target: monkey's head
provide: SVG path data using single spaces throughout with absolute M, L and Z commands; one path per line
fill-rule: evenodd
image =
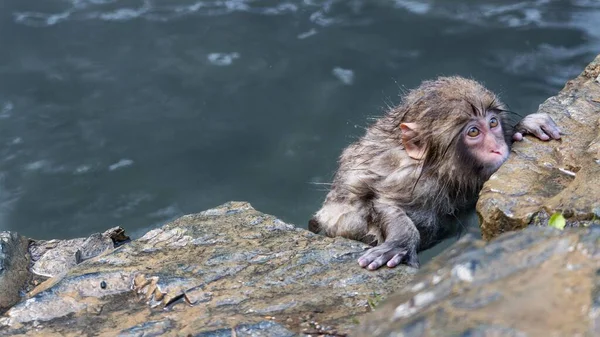
M 472 180 L 474 174 L 485 180 L 507 159 L 509 152 L 506 118 L 506 108 L 494 94 L 475 81 L 460 77 L 441 77 L 433 81 L 425 81 L 417 88 L 408 93 L 397 115 L 396 125 L 400 127 L 402 143 L 407 153 L 412 158 L 423 162 L 423 174 L 446 175 L 470 175 Z

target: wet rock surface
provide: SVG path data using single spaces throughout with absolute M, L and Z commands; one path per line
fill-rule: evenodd
M 570 227 L 563 232 L 554 228 L 533 226 L 519 232 L 507 233 L 488 243 L 469 236 L 462 239 L 445 252 L 426 265 L 406 288 L 391 296 L 372 313 L 360 318 L 362 325 L 351 336 L 576 336 L 600 336 L 600 226 L 579 229 Z
M 64 240 L 39 240 L 33 241 L 29 247 L 32 262 L 31 271 L 37 275 L 49 278 L 66 272 L 74 266 L 86 260 L 110 250 L 124 242 L 128 241 L 129 237 L 125 235 L 124 230 L 120 227 L 114 227 L 102 233 L 95 233 L 86 238 L 79 238 Z
M 102 335 L 144 336 L 165 335 L 222 336 L 292 336 L 304 333 L 318 335 L 342 335 L 356 326 L 358 316 L 371 310 L 373 303 L 405 286 L 417 270 L 405 267 L 370 272 L 359 267 L 356 260 L 367 246 L 361 243 L 341 238 L 332 239 L 289 225 L 274 217 L 254 210 L 248 203 L 232 202 L 194 215 L 188 215 L 147 233 L 143 237 L 75 265 L 65 273 L 57 274 L 32 290 L 27 298 L 15 305 L 0 318 L 0 334 L 63 335 L 84 335 L 90 333 Z
M 34 289 L 37 285 L 51 277 L 66 273 L 69 269 L 86 260 L 111 250 L 129 240 L 129 238 L 121 227 L 114 227 L 102 233 L 96 233 L 87 238 L 78 238 L 66 240 L 36 240 L 24 237 L 15 232 L 0 232 L 0 312 L 4 311 L 21 299 L 22 295 Z
M 6 232 L 0 232 L 0 312 L 8 308 L 20 300 L 20 293 L 24 285 L 30 277 L 28 247 L 30 241 L 26 238 L 21 236 L 16 233 Z
M 550 98 L 540 105 L 539 112 L 549 113 L 564 133 L 560 141 L 543 142 L 528 136 L 521 142 L 515 144 L 510 158 L 483 187 L 477 206 L 477 211 L 481 221 L 481 228 L 484 239 L 489 240 L 502 233 L 544 223 L 555 212 L 563 213 L 568 227 L 586 226 L 593 223 L 600 224 L 600 80 L 600 55 L 575 79 L 569 81 L 559 94 Z

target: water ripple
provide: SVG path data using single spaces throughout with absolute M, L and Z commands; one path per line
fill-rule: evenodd
M 207 56 L 208 60 L 214 65 L 221 66 L 227 66 L 232 64 L 234 60 L 240 57 L 240 54 L 236 52 L 232 52 L 234 53 L 212 53 Z
M 138 7 L 118 7 L 118 0 L 71 0 L 69 7 L 58 13 L 26 12 L 13 12 L 14 22 L 33 27 L 42 27 L 55 25 L 68 20 L 88 20 L 93 19 L 107 21 L 124 21 L 136 19 L 143 19 L 157 21 L 166 21 L 193 14 L 205 16 L 218 16 L 230 14 L 236 12 L 245 12 L 263 15 L 280 15 L 297 12 L 299 8 L 296 4 L 288 2 L 281 3 L 271 6 L 258 6 L 263 1 L 249 0 L 202 1 L 187 1 L 175 4 L 158 0 L 150 0 L 138 1 Z
M 283 2 L 262 0 L 206 0 L 202 1 L 188 0 L 138 0 L 130 1 L 108 0 L 69 0 L 63 10 L 55 13 L 33 12 L 14 12 L 13 16 L 16 23 L 34 27 L 48 27 L 70 21 L 84 20 L 125 21 L 140 19 L 155 21 L 168 21 L 191 15 L 208 16 L 221 16 L 239 12 L 245 12 L 260 15 L 288 15 L 297 13 L 306 14 L 309 22 L 322 27 L 341 25 L 366 25 L 374 20 L 364 8 L 371 6 L 374 0 L 300 0 Z M 442 2 L 431 0 L 395 0 L 391 1 L 378 1 L 378 4 L 419 15 L 425 15 L 467 22 L 472 25 L 510 27 L 536 26 L 540 27 L 555 26 L 576 26 L 593 35 L 599 34 L 594 20 L 580 22 L 575 16 L 569 20 L 555 18 L 554 3 L 549 0 L 481 2 Z M 591 9 L 600 9 L 600 0 L 574 0 L 573 5 L 581 9 L 581 12 L 587 12 Z
M 2 119 L 9 118 L 12 114 L 14 106 L 12 102 L 8 101 L 3 103 L 0 105 L 0 119 Z

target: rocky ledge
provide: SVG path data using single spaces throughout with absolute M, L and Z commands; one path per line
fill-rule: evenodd
M 148 336 L 163 335 L 192 336 L 294 336 L 299 334 L 342 335 L 355 326 L 360 315 L 371 310 L 385 295 L 403 288 L 411 279 L 416 270 L 406 267 L 370 272 L 359 267 L 356 260 L 367 245 L 346 239 L 331 239 L 297 228 L 274 217 L 254 210 L 248 203 L 231 202 L 198 214 L 185 216 L 162 227 L 151 231 L 138 239 L 114 248 L 108 234 L 94 235 L 95 242 L 110 242 L 111 247 L 87 244 L 94 239 L 79 239 L 61 242 L 55 240 L 50 248 L 39 250 L 40 244 L 7 232 L 2 248 L 7 253 L 0 260 L 7 268 L 2 270 L 11 284 L 0 296 L 5 298 L 5 304 L 17 298 L 28 273 L 37 277 L 53 276 L 31 289 L 21 301 L 8 309 L 0 319 L 0 334 Z M 58 265 L 46 263 L 37 268 L 38 261 L 59 260 Z M 29 264 L 24 262 L 27 254 L 34 258 Z M 84 253 L 88 259 L 76 259 Z
M 399 336 L 407 337 L 436 336 L 474 337 L 479 336 L 539 337 L 556 336 L 600 336 L 600 225 L 582 229 L 568 228 L 562 232 L 556 228 L 531 226 L 522 231 L 504 234 L 488 243 L 468 237 L 462 239 L 444 253 L 423 267 L 411 284 L 390 297 L 372 313 L 361 319 L 362 324 L 351 336 Z
M 563 132 L 562 141 L 543 142 L 531 137 L 526 137 L 523 142 L 516 143 L 510 157 L 485 185 L 481 193 L 477 206 L 483 238 L 489 240 L 503 233 L 546 222 L 553 213 L 561 213 L 566 219 L 567 227 L 580 227 L 600 222 L 600 55 L 576 78 L 568 82 L 559 94 L 546 100 L 539 108 L 539 112 L 545 112 L 551 115 Z
M 0 319 L 0 335 L 92 336 L 297 336 L 598 336 L 600 332 L 600 226 L 560 229 L 532 225 L 522 231 L 503 234 L 488 243 L 468 234 L 418 271 L 405 266 L 371 272 L 359 267 L 356 260 L 367 245 L 346 239 L 324 237 L 285 223 L 273 216 L 257 212 L 248 203 L 231 202 L 214 209 L 183 217 L 130 242 L 119 227 L 86 239 L 37 242 L 12 233 L 2 233 L 0 264 L 0 298 L 6 309 Z

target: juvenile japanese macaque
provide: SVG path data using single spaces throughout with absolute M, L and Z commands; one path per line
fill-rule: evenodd
M 473 208 L 483 184 L 508 157 L 511 143 L 522 139 L 524 134 L 532 134 L 542 140 L 560 139 L 560 131 L 552 119 L 546 114 L 539 113 L 528 115 L 512 129 L 507 124 L 508 110 L 496 96 L 476 81 L 460 77 L 441 77 L 435 80 L 426 81 L 406 95 L 400 105 L 393 108 L 368 128 L 364 136 L 344 150 L 339 159 L 339 167 L 329 192 L 322 207 L 309 222 L 309 229 L 316 233 L 322 231 L 329 237 L 340 236 L 361 241 L 373 245 L 357 260 L 360 266 L 374 270 L 384 265 L 394 267 L 402 263 L 418 268 L 419 264 L 417 253 L 430 247 L 453 235 L 459 234 L 462 228 L 457 222 L 458 215 Z

